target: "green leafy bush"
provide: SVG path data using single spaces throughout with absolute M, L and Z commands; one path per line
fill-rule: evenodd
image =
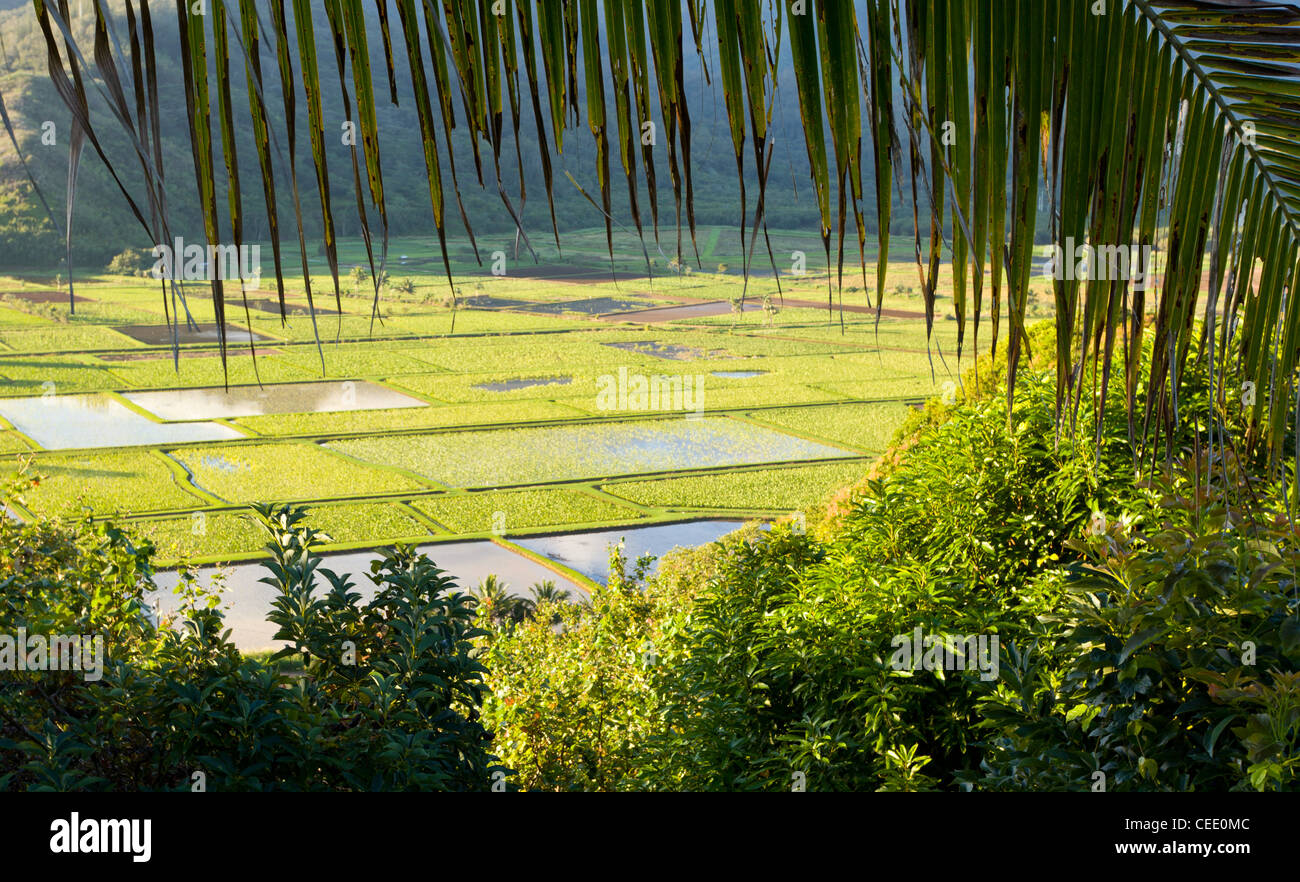
M 1123 399 L 1109 400 L 1099 437 L 1057 430 L 1055 389 L 1050 376 L 1036 371 L 1021 380 L 1011 411 L 1001 388 L 967 384 L 971 397 L 920 412 L 897 442 L 903 452 L 854 489 L 842 514 L 807 536 L 790 524 L 733 536 L 677 559 L 644 587 L 602 593 L 593 612 L 564 611 L 557 628 L 542 622 L 494 631 L 486 656 L 493 696 L 488 705 L 501 748 L 528 788 L 783 790 L 1086 789 L 1097 787 L 1099 770 L 1110 789 L 1295 789 L 1300 759 L 1300 628 L 1296 621 L 1296 536 L 1273 484 L 1254 477 L 1261 464 L 1218 454 L 1211 482 L 1203 433 L 1211 408 L 1204 387 L 1191 382 L 1167 446 L 1171 459 L 1153 468 L 1134 457 Z M 984 665 L 911 669 L 896 662 L 897 640 L 919 631 L 925 635 L 996 635 L 998 653 Z M 1218 420 L 1237 433 L 1239 417 L 1218 408 Z M 1091 425 L 1091 402 L 1084 396 L 1077 424 Z M 1051 355 L 1051 342 L 1034 333 L 1035 347 Z M 642 664 L 646 645 L 654 647 L 655 665 Z
M 495 616 L 491 602 L 483 607 L 485 630 L 481 659 L 490 671 L 491 694 L 484 701 L 484 721 L 498 733 L 493 747 L 515 772 L 517 783 L 525 789 L 582 790 L 617 790 L 637 774 L 642 746 L 653 726 L 655 692 L 650 686 L 656 664 L 654 615 L 660 599 L 644 594 L 644 577 L 650 558 L 641 558 L 630 571 L 617 549 L 611 557 L 611 577 L 607 586 L 595 592 L 589 604 L 570 603 L 544 592 L 524 616 Z
M 479 720 L 483 668 L 472 656 L 474 601 L 426 557 L 398 546 L 372 565 L 373 597 L 365 602 L 349 580 L 322 568 L 313 547 L 324 537 L 305 525 L 302 509 L 260 506 L 256 513 L 271 538 L 267 582 L 279 590 L 270 620 L 279 626 L 276 638 L 289 644 L 268 663 L 242 657 L 228 639 L 216 598 L 182 580 L 183 609 L 176 628 L 156 628 L 149 620 L 143 592 L 151 585 L 150 546 L 134 547 L 124 533 L 108 525 L 72 531 L 52 523 L 19 524 L 0 519 L 0 633 L 103 635 L 107 658 L 98 681 L 75 671 L 4 672 L 0 685 L 0 788 L 65 790 L 190 789 L 200 782 L 210 790 L 484 790 L 505 779 L 505 771 L 489 752 L 490 735 Z M 304 659 L 299 671 L 284 670 L 274 661 L 287 655 Z
M 1007 789 L 1300 790 L 1300 631 L 1295 574 L 1300 561 L 1295 532 L 1284 512 L 1269 512 L 1259 496 L 1249 508 L 1225 505 L 1225 495 L 1190 461 L 1183 475 L 1153 488 L 1145 516 L 1096 522 L 1093 530 L 1070 543 L 1080 558 L 1069 566 L 1069 602 L 1054 623 L 1056 638 L 1017 652 L 996 692 L 980 702 L 993 748 L 973 786 Z
M 126 248 L 113 257 L 104 270 L 109 274 L 125 276 L 148 276 L 156 262 L 152 248 Z
M 955 786 L 954 773 L 979 760 L 978 697 L 991 687 L 978 670 L 899 670 L 893 662 L 894 638 L 903 635 L 996 635 L 1003 646 L 1031 640 L 1059 601 L 1062 544 L 1091 515 L 1090 499 L 1116 492 L 1123 480 L 1107 458 L 1096 463 L 1067 442 L 1054 443 L 1049 388 L 1045 380 L 1034 379 L 1023 384 L 1011 429 L 1002 397 L 965 405 L 950 421 L 930 431 L 891 475 L 871 481 L 834 539 L 824 542 L 781 528 L 733 550 L 724 573 L 698 598 L 680 638 L 682 663 L 664 701 L 671 709 L 657 753 L 666 784 L 713 789 L 788 789 L 796 779 L 815 789 L 913 789 Z

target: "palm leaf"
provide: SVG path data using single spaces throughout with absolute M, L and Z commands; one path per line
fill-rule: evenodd
M 253 0 L 240 0 L 241 46 L 245 54 L 245 70 L 248 87 L 249 108 L 261 176 L 276 278 L 277 295 L 282 323 L 287 318 L 275 179 L 270 147 L 270 137 L 264 91 L 260 52 L 260 23 Z
M 324 245 L 331 273 L 338 312 L 342 312 L 334 215 L 331 206 L 323 104 L 310 0 L 292 0 L 293 14 L 301 76 L 307 102 L 311 147 L 322 213 Z M 287 90 L 294 87 L 287 81 L 283 86 Z
M 862 153 L 868 149 L 876 170 L 877 308 L 883 301 L 892 183 L 910 177 L 918 267 L 930 320 L 949 216 L 960 357 L 971 318 L 978 350 L 981 316 L 987 310 L 995 353 L 1006 319 L 1009 392 L 1026 356 L 1025 324 L 1040 217 L 1056 243 L 1156 247 L 1157 280 L 1056 278 L 1058 415 L 1072 429 L 1085 394 L 1103 403 L 1113 376 L 1122 382 L 1133 441 L 1153 454 L 1162 433 L 1180 418 L 1182 383 L 1193 355 L 1209 359 L 1220 407 L 1231 401 L 1222 378 L 1231 370 L 1263 391 L 1251 409 L 1248 440 L 1276 452 L 1290 424 L 1300 322 L 1295 286 L 1300 275 L 1300 160 L 1293 148 L 1300 111 L 1300 8 L 1235 0 L 1113 0 L 1100 9 L 1094 1 L 866 0 L 864 30 L 852 3 L 780 4 L 766 19 L 757 0 L 686 4 L 593 0 L 517 4 L 464 0 L 425 1 L 422 24 L 412 0 L 398 0 L 399 21 L 412 70 L 436 228 L 445 235 L 441 164 L 445 156 L 463 221 L 474 239 L 456 184 L 455 104 L 459 101 L 480 182 L 486 143 L 500 194 L 526 243 L 520 216 L 500 180 L 504 108 L 508 97 L 518 166 L 521 81 L 527 81 L 540 141 L 562 151 L 569 114 L 584 119 L 596 145 L 599 197 L 613 260 L 609 154 L 617 150 L 639 231 L 639 187 L 645 182 L 657 235 L 653 144 L 635 145 L 656 93 L 675 205 L 679 259 L 684 224 L 695 244 L 690 119 L 685 98 L 685 18 L 702 65 L 710 18 L 740 188 L 744 186 L 743 145 L 751 141 L 760 192 L 752 219 L 742 190 L 741 232 L 750 231 L 745 273 L 764 214 L 776 59 L 788 25 L 805 142 L 827 260 L 836 238 L 836 279 L 842 284 L 845 229 L 851 212 L 863 255 Z M 142 42 L 129 9 L 130 54 L 118 44 L 107 16 L 95 37 L 95 86 L 128 134 L 145 171 L 149 216 L 129 202 L 151 235 L 167 225 L 152 73 L 146 3 L 141 3 Z M 196 175 L 210 242 L 219 228 L 209 115 L 215 102 L 230 176 L 230 82 L 223 27 L 211 37 L 218 95 L 208 95 L 206 36 L 201 22 L 178 7 Z M 366 18 L 359 3 L 330 0 L 326 12 L 350 60 L 370 202 L 387 226 Z M 51 79 L 85 141 L 108 163 L 90 119 L 85 61 L 66 27 L 66 6 L 32 0 L 48 48 Z M 338 299 L 337 261 L 323 137 L 323 113 L 310 1 L 292 0 L 294 24 L 329 259 Z M 293 79 L 284 0 L 272 0 L 300 244 L 311 299 L 294 162 Z M 389 18 L 383 3 L 377 17 L 394 102 Z M 265 109 L 251 100 L 256 140 L 266 141 Z M 241 0 L 242 36 L 255 49 L 256 29 Z M 929 206 L 929 247 L 921 246 L 921 194 Z M 543 164 L 555 237 L 551 166 Z M 901 117 L 909 146 L 905 157 L 894 128 Z M 229 224 L 239 215 L 237 192 L 229 192 Z M 434 87 L 424 76 L 424 26 Z M 615 92 L 613 126 L 604 105 L 609 87 Z M 1149 340 L 1153 357 L 1144 375 L 1140 354 Z M 894 83 L 901 85 L 905 107 L 895 114 Z M 1137 414 L 1137 390 L 1146 384 L 1145 412 Z M 1210 292 L 1203 314 L 1197 302 L 1206 281 Z M 252 69 L 247 88 L 262 93 Z M 442 125 L 434 122 L 434 88 Z M 259 143 L 266 184 L 269 164 Z M 950 122 L 957 138 L 942 139 Z

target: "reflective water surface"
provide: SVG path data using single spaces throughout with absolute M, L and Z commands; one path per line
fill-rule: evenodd
M 123 393 L 123 397 L 165 420 L 194 420 L 288 413 L 331 412 L 427 406 L 426 402 L 377 384 L 364 381 L 328 381 L 240 386 L 187 389 L 172 389 Z
M 77 394 L 0 399 L 0 415 L 45 449 L 92 448 L 237 439 L 245 436 L 234 429 L 214 423 L 165 424 L 153 422 L 110 396 L 100 393 Z

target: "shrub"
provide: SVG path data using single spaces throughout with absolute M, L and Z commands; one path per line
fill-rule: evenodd
M 899 671 L 892 663 L 895 637 L 921 629 L 925 635 L 997 635 L 1002 644 L 1028 641 L 1041 631 L 1038 619 L 1054 610 L 1061 593 L 1058 569 L 1065 539 L 1090 517 L 1090 499 L 1122 485 L 1111 460 L 1095 464 L 1067 444 L 1057 449 L 1051 431 L 1050 385 L 1034 377 L 1018 396 L 1015 425 L 1008 431 L 1006 402 L 999 398 L 962 407 L 949 422 L 932 430 L 891 475 L 871 481 L 834 538 L 824 542 L 780 527 L 747 543 L 728 544 L 729 562 L 715 581 L 697 598 L 676 653 L 682 660 L 663 700 L 669 710 L 656 750 L 661 783 L 705 789 L 789 789 L 796 775 L 814 789 L 918 789 L 955 786 L 955 773 L 979 761 L 977 699 L 992 687 L 977 671 Z
M 611 556 L 610 584 L 594 593 L 588 606 L 551 597 L 540 597 L 531 613 L 516 620 L 495 616 L 489 607 L 484 610 L 486 637 L 482 642 L 482 661 L 489 670 L 491 694 L 484 701 L 484 721 L 498 733 L 493 747 L 513 770 L 520 788 L 535 790 L 607 790 L 623 788 L 638 775 L 642 747 L 653 724 L 654 692 L 650 685 L 657 664 L 655 612 L 660 602 L 642 591 L 649 558 L 639 559 L 629 572 L 617 547 Z
M 766 533 L 753 529 L 680 557 L 641 590 L 599 592 L 590 613 L 562 609 L 556 628 L 547 616 L 488 638 L 489 710 L 503 751 L 529 788 L 708 789 L 1089 789 L 1100 769 L 1113 789 L 1294 789 L 1300 762 L 1300 636 L 1295 599 L 1296 541 L 1279 494 L 1270 483 L 1246 478 L 1260 464 L 1219 457 L 1214 470 L 1233 476 L 1231 486 L 1214 489 L 1198 446 L 1211 406 L 1193 378 L 1167 446 L 1177 460 L 1137 477 L 1122 396 L 1111 397 L 1099 435 L 1057 427 L 1054 377 L 1039 371 L 1054 349 L 1034 331 L 1035 354 L 1010 408 L 1001 387 L 968 383 L 969 399 L 931 405 L 900 441 L 907 449 L 857 488 L 843 515 L 812 536 L 780 524 Z M 898 640 L 921 634 L 998 637 L 997 654 L 954 669 L 909 669 L 894 658 Z M 1093 404 L 1084 396 L 1078 426 L 1091 426 Z M 655 664 L 643 664 L 645 646 L 653 647 Z
M 489 752 L 489 734 L 479 720 L 483 667 L 472 657 L 474 602 L 428 559 L 409 548 L 391 548 L 372 566 L 373 598 L 365 602 L 349 580 L 322 568 L 314 547 L 322 536 L 305 525 L 302 509 L 261 507 L 257 516 L 271 538 L 267 581 L 279 590 L 270 619 L 288 646 L 267 662 L 243 658 L 230 642 L 215 598 L 182 581 L 184 605 L 177 629 L 153 627 L 146 614 L 144 592 L 152 583 L 151 546 L 133 546 L 125 534 L 108 525 L 71 530 L 56 524 L 1 521 L 0 633 L 103 634 L 108 657 L 100 681 L 87 681 L 75 672 L 7 672 L 0 684 L 0 788 L 47 790 L 191 789 L 200 771 L 209 790 L 484 790 L 506 774 Z M 301 670 L 283 670 L 276 660 L 301 656 Z
M 106 267 L 106 272 L 113 275 L 132 276 L 148 276 L 156 262 L 151 248 L 141 248 L 127 248 L 113 257 Z
M 654 579 L 645 579 L 651 557 L 627 561 L 620 546 L 610 548 L 610 581 L 585 604 L 550 595 L 544 584 L 534 591 L 536 607 L 517 624 L 496 619 L 489 608 L 480 608 L 488 635 L 480 640 L 491 694 L 484 702 L 484 722 L 496 731 L 494 749 L 513 770 L 521 787 L 534 790 L 614 790 L 661 789 L 664 785 L 650 747 L 664 726 L 666 683 L 675 677 L 679 662 L 676 634 L 690 614 L 692 596 L 720 572 L 728 555 L 722 542 L 695 549 L 674 551 L 661 559 Z M 741 542 L 758 536 L 757 526 L 751 525 L 732 535 Z
M 1300 758 L 1300 637 L 1295 575 L 1300 556 L 1281 485 L 1256 478 L 1262 464 L 1221 453 L 1210 459 L 1198 431 L 1211 411 L 1204 388 L 1194 378 L 1167 446 L 1172 460 L 1136 480 L 1123 400 L 1115 395 L 1096 438 L 1057 429 L 1051 376 L 1032 376 L 1019 388 L 1010 418 L 1002 395 L 934 409 L 918 418 L 905 455 L 863 484 L 849 512 L 818 539 L 776 530 L 749 543 L 727 543 L 728 562 L 695 601 L 677 638 L 675 677 L 661 682 L 665 723 L 652 738 L 655 784 L 662 787 L 717 789 L 1089 789 L 1102 771 L 1110 789 L 1177 790 L 1296 789 Z M 998 676 L 986 681 L 970 670 L 900 670 L 890 655 L 895 641 L 919 628 L 925 634 L 998 635 Z M 1083 401 L 1078 425 L 1091 426 L 1091 403 Z M 1218 410 L 1238 437 L 1237 418 Z
M 1254 506 L 1244 511 L 1225 504 L 1223 495 L 1190 460 L 1184 473 L 1153 488 L 1146 516 L 1098 521 L 1093 532 L 1071 542 L 1080 558 L 1069 566 L 1069 602 L 1055 623 L 1057 638 L 1016 652 L 998 689 L 981 703 L 993 748 L 973 786 L 1007 789 L 1212 790 L 1297 790 L 1300 783 L 1300 616 L 1297 611 L 1295 574 L 1300 558 L 1288 517 Z

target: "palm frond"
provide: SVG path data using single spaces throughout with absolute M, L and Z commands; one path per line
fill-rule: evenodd
M 659 236 L 656 165 L 663 155 L 673 190 L 679 260 L 685 226 L 695 249 L 690 118 L 685 95 L 685 53 L 695 51 L 710 83 L 722 89 L 738 176 L 746 276 L 763 215 L 779 57 L 787 34 L 832 298 L 843 279 L 845 233 L 852 222 L 864 257 L 869 216 L 877 226 L 876 307 L 883 305 L 890 226 L 904 184 L 910 185 L 917 263 L 931 323 L 944 256 L 950 257 L 959 359 L 979 347 L 982 322 L 989 321 L 989 349 L 1005 343 L 1011 389 L 1027 355 L 1025 325 L 1043 227 L 1054 245 L 1133 250 L 1138 262 L 1118 278 L 1078 278 L 1063 270 L 1049 280 L 1056 309 L 1058 415 L 1071 431 L 1085 395 L 1104 403 L 1111 382 L 1122 383 L 1132 439 L 1150 452 L 1180 411 L 1179 395 L 1193 357 L 1213 366 L 1216 400 L 1225 413 L 1236 398 L 1222 379 L 1231 373 L 1262 390 L 1249 408 L 1250 438 L 1276 452 L 1290 424 L 1300 346 L 1300 159 L 1293 147 L 1300 128 L 1300 9 L 1288 4 L 1226 0 L 930 0 L 720 0 L 704 2 L 423 0 L 397 0 L 394 20 L 385 0 L 368 16 L 358 0 L 327 0 L 325 18 L 336 44 L 342 88 L 355 102 L 361 137 L 354 168 L 362 230 L 372 209 L 388 228 L 370 47 L 377 26 L 392 100 L 397 101 L 390 28 L 400 27 L 417 109 L 434 221 L 445 254 L 444 161 L 465 228 L 474 237 L 456 182 L 457 153 L 469 148 L 480 182 L 487 166 L 524 242 L 522 172 L 517 195 L 507 194 L 500 171 L 508 104 L 518 168 L 521 104 L 530 99 L 555 237 L 552 151 L 564 153 L 567 126 L 583 121 L 596 147 L 596 188 L 613 259 L 611 158 L 622 166 L 635 228 L 643 234 L 640 188 L 648 187 L 651 223 Z M 48 46 L 50 75 L 81 134 L 113 171 L 90 121 L 87 72 L 130 139 L 145 172 L 146 212 L 114 175 L 141 223 L 154 236 L 167 228 L 146 0 L 130 18 L 130 50 L 113 38 L 112 19 L 98 0 L 92 67 L 66 25 L 66 2 L 32 1 Z M 239 234 L 239 183 L 232 173 L 231 98 L 238 85 L 230 75 L 223 10 L 205 17 L 178 2 L 194 163 L 210 243 L 224 225 Z M 303 271 L 311 294 L 295 163 L 295 93 L 304 94 L 328 260 L 338 301 L 338 269 L 315 27 L 310 0 L 271 0 Z M 256 49 L 262 31 L 252 0 L 240 0 L 241 43 L 269 214 L 274 215 L 268 124 Z M 213 112 L 222 126 L 229 210 L 219 219 L 212 146 Z M 759 187 L 752 215 L 744 180 L 752 172 Z M 663 137 L 641 138 L 656 109 Z M 874 167 L 874 213 L 862 182 Z M 450 131 L 460 123 L 470 137 L 453 142 Z M 222 316 L 225 296 L 217 282 L 213 295 Z M 218 73 L 209 95 L 209 55 Z

